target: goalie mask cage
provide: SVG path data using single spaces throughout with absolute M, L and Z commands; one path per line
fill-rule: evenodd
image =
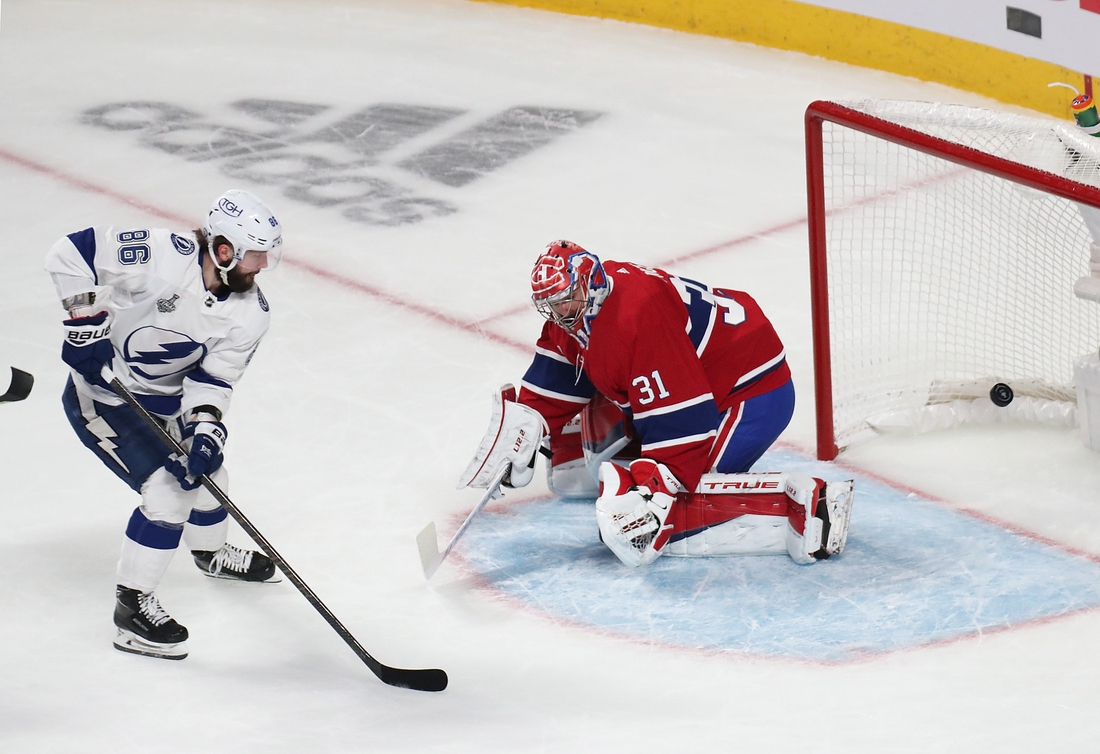
M 814 102 L 805 112 L 818 457 L 828 461 L 853 442 L 895 428 L 922 430 L 968 421 L 1022 419 L 1072 426 L 1077 421 L 1072 362 L 1100 346 L 1100 304 L 1075 297 L 1074 282 L 1090 273 L 1090 227 L 1100 232 L 1100 140 L 1078 130 L 1073 124 L 961 106 L 919 102 L 864 101 L 853 103 Z M 1016 398 L 1002 410 L 988 396 L 996 383 L 1009 384 Z

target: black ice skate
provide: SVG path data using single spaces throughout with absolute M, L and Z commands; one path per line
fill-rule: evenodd
M 118 635 L 114 641 L 115 647 L 121 651 L 148 656 L 179 660 L 187 656 L 185 645 L 188 635 L 187 629 L 179 624 L 164 611 L 153 592 L 142 592 L 119 585 L 116 589 L 116 604 L 113 621 L 118 629 Z
M 206 575 L 217 578 L 256 582 L 273 582 L 280 581 L 274 563 L 265 555 L 256 551 L 242 549 L 227 543 L 216 551 L 193 550 L 192 554 L 196 564 Z

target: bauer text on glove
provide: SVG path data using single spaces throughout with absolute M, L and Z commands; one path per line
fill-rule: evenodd
M 223 459 L 222 452 L 227 435 L 225 424 L 210 417 L 205 416 L 188 422 L 183 431 L 183 441 L 191 440 L 186 460 L 174 453 L 166 462 L 164 467 L 179 480 L 182 489 L 189 490 L 199 487 L 201 476 L 214 473 L 222 464 Z
M 62 349 L 62 360 L 90 383 L 105 386 L 100 375 L 103 367 L 111 365 L 115 350 L 110 340 L 111 324 L 111 317 L 108 311 L 103 311 L 93 316 L 81 317 L 64 320 L 65 340 Z

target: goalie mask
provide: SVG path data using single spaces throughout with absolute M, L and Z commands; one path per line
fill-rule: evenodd
M 252 193 L 237 189 L 232 189 L 216 199 L 208 213 L 203 229 L 212 252 L 216 236 L 224 237 L 233 250 L 233 257 L 225 267 L 219 263 L 216 254 L 211 254 L 224 282 L 227 273 L 247 258 L 247 262 L 241 267 L 265 267 L 270 270 L 277 266 L 281 256 L 282 237 L 280 224 L 268 207 Z M 254 263 L 250 257 L 256 257 Z
M 532 298 L 538 311 L 542 316 L 570 333 L 582 346 L 587 347 L 591 325 L 611 287 L 598 257 L 573 242 L 562 240 L 551 243 L 536 261 L 531 278 Z

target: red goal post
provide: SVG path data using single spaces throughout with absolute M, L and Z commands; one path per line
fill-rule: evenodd
M 805 114 L 810 272 L 818 457 L 826 461 L 863 435 L 874 435 L 912 413 L 932 409 L 933 418 L 900 421 L 909 427 L 936 426 L 949 413 L 957 422 L 986 408 L 963 409 L 963 401 L 987 400 L 990 385 L 1004 380 L 1021 398 L 1014 407 L 1024 419 L 1056 414 L 1054 423 L 1074 423 L 1072 359 L 1100 345 L 1100 297 L 1074 296 L 1074 281 L 1090 274 L 1090 240 L 1096 289 L 1100 291 L 1097 253 L 1100 227 L 1100 140 L 1057 121 L 936 103 L 866 101 L 844 104 L 816 100 Z

